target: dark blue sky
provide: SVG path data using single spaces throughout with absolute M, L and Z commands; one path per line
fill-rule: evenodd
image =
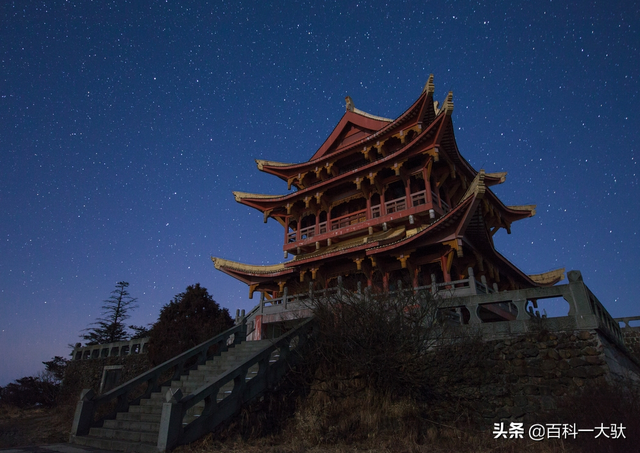
M 358 109 L 394 119 L 418 97 L 430 73 L 435 74 L 436 98 L 443 100 L 448 90 L 454 91 L 454 122 L 460 151 L 475 168 L 509 172 L 506 183 L 494 189 L 506 204 L 537 204 L 537 216 L 514 224 L 511 235 L 501 232 L 496 237 L 498 250 L 529 274 L 563 267 L 581 270 L 586 282 L 614 316 L 639 315 L 640 197 L 638 170 L 640 129 L 638 68 L 640 7 L 627 1 L 423 2 L 114 1 L 6 1 L 0 3 L 0 308 L 0 385 L 42 369 L 41 361 L 70 352 L 67 347 L 100 313 L 101 302 L 121 279 L 127 281 L 139 304 L 130 321 L 141 325 L 156 321 L 160 307 L 190 284 L 201 282 L 220 304 L 231 309 L 252 307 L 246 286 L 213 269 L 210 255 L 256 264 L 281 262 L 283 228 L 272 220 L 265 226 L 261 214 L 234 202 L 232 190 L 285 194 L 286 183 L 257 171 L 254 158 L 298 163 L 311 157 L 343 115 L 345 95 L 350 95 Z

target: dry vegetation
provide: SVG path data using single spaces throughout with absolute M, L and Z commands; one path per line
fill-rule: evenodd
M 485 453 L 496 452 L 558 453 L 563 452 L 583 453 L 636 452 L 640 443 L 640 394 L 637 389 L 620 386 L 585 388 L 583 394 L 559 401 L 557 410 L 540 416 L 539 423 L 576 423 L 580 428 L 612 423 L 624 424 L 627 438 L 594 440 L 586 434 L 575 440 L 546 440 L 539 442 L 523 439 L 493 439 L 492 425 L 477 415 L 478 402 L 470 394 L 452 392 L 443 374 L 462 376 L 464 367 L 474 360 L 474 347 L 482 347 L 475 337 L 452 341 L 446 326 L 446 317 L 438 313 L 436 301 L 415 298 L 408 293 L 401 301 L 390 298 L 378 298 L 374 304 L 365 304 L 361 298 L 344 298 L 328 300 L 316 307 L 317 335 L 303 355 L 305 359 L 276 389 L 245 409 L 221 431 L 178 449 L 177 453 L 242 452 L 268 453 L 427 452 L 434 453 L 457 452 Z M 51 410 L 38 409 L 22 410 L 0 407 L 0 448 L 66 441 L 75 405 L 67 403 Z M 445 347 L 431 348 L 435 343 Z
M 68 441 L 70 429 L 73 418 L 74 404 L 60 404 L 56 407 L 20 409 L 10 405 L 0 405 L 0 448 L 7 448 L 23 446 L 41 445 L 64 442 Z

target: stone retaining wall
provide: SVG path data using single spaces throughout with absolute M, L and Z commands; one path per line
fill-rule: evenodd
M 78 360 L 70 361 L 66 371 L 64 380 L 62 386 L 62 391 L 65 398 L 77 399 L 84 388 L 92 388 L 97 394 L 99 391 L 105 365 L 106 366 L 122 366 L 120 383 L 123 383 L 137 376 L 150 369 L 151 367 L 147 354 L 137 354 L 120 357 L 114 357 L 100 358 L 88 360 Z
M 537 334 L 528 334 L 513 338 L 484 341 L 473 347 L 477 349 L 463 373 L 455 378 L 447 377 L 453 395 L 457 394 L 471 402 L 484 421 L 491 422 L 503 420 L 523 420 L 530 423 L 538 421 L 539 413 L 553 410 L 560 397 L 579 394 L 582 388 L 591 384 L 599 385 L 624 379 L 638 380 L 638 367 L 633 362 L 595 330 L 551 333 L 543 330 Z
M 636 358 L 640 359 L 640 328 L 636 327 L 630 327 L 622 329 L 624 337 L 625 344 L 629 351 L 634 354 Z

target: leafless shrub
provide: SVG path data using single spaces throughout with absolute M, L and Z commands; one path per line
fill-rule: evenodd
M 442 355 L 442 348 L 454 348 L 459 352 L 464 351 L 469 342 L 468 328 L 462 329 L 455 326 L 455 318 L 450 318 L 450 313 L 442 309 L 440 300 L 423 291 L 399 290 L 391 293 L 355 292 L 338 289 L 335 293 L 315 298 L 310 305 L 317 322 L 318 331 L 311 354 L 307 354 L 315 370 L 315 389 L 327 393 L 331 396 L 343 396 L 367 389 L 397 397 L 408 397 L 421 401 L 432 400 L 438 390 L 443 368 L 449 373 L 454 373 L 471 358 L 458 354 Z
M 575 424 L 577 429 L 596 429 L 592 432 L 582 432 L 568 443 L 585 453 L 595 452 L 600 453 L 637 452 L 640 441 L 640 388 L 637 383 L 628 380 L 623 382 L 586 385 L 580 395 L 566 396 L 557 403 L 557 410 L 546 416 L 548 423 Z M 616 439 L 612 434 L 612 425 L 615 425 Z

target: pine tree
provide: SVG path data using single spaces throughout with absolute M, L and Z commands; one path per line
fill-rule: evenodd
M 109 298 L 103 301 L 102 310 L 103 310 L 102 317 L 97 319 L 91 328 L 85 329 L 87 333 L 80 336 L 87 341 L 86 345 L 91 345 L 109 343 L 120 341 L 128 340 L 129 336 L 124 321 L 130 317 L 129 311 L 137 307 L 134 303 L 136 302 L 137 298 L 132 298 L 127 290 L 130 283 L 123 281 L 117 283 Z

